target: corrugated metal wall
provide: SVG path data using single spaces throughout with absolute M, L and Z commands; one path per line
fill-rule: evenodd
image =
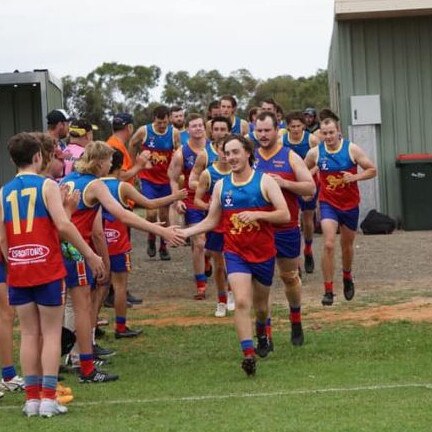
M 351 123 L 350 95 L 380 94 L 381 98 L 382 121 L 378 153 L 379 161 L 380 190 L 382 210 L 395 217 L 401 217 L 401 207 L 399 174 L 395 166 L 395 158 L 400 153 L 432 153 L 432 16 L 406 18 L 335 22 L 332 44 L 329 59 L 329 80 L 332 105 L 340 113 L 344 134 Z

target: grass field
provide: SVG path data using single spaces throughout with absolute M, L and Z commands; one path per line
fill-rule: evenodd
M 0 402 L 0 431 L 201 431 L 422 431 L 428 431 L 432 429 L 431 325 L 400 321 L 365 327 L 347 323 L 322 327 L 318 330 L 307 329 L 305 346 L 296 349 L 289 344 L 287 329 L 277 328 L 274 334 L 275 350 L 267 359 L 259 361 L 257 375 L 248 379 L 240 368 L 241 357 L 233 324 L 192 326 L 146 327 L 144 337 L 130 341 L 116 341 L 110 336 L 101 343 L 117 348 L 118 352 L 109 368 L 122 376 L 118 382 L 101 385 L 80 385 L 72 375 L 66 375 L 66 383 L 73 387 L 75 398 L 67 415 L 53 419 L 25 418 L 21 415 L 22 394 L 7 394 Z M 142 317 L 139 308 L 131 314 L 137 321 Z

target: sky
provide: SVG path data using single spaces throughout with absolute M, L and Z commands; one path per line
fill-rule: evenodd
M 224 75 L 241 68 L 247 68 L 255 78 L 266 79 L 280 75 L 307 76 L 315 74 L 318 69 L 326 69 L 333 25 L 334 0 L 161 0 L 157 1 L 139 0 L 76 0 L 69 2 L 46 0 L 11 0 L 2 2 L 0 10 L 0 72 L 29 71 L 36 69 L 49 69 L 58 79 L 66 75 L 84 76 L 104 62 L 117 62 L 132 65 L 158 65 L 164 72 L 186 70 L 192 75 L 201 69 L 208 70 L 217 69 Z

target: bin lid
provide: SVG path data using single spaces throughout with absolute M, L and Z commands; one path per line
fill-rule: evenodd
M 405 165 L 405 164 L 424 163 L 432 163 L 432 153 L 416 153 L 414 154 L 399 154 L 396 159 L 396 166 Z

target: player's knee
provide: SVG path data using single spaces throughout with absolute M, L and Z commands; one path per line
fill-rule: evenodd
M 324 244 L 324 251 L 327 253 L 333 253 L 335 248 L 335 243 L 334 239 L 325 239 Z
M 287 288 L 296 288 L 301 286 L 301 279 L 300 279 L 298 270 L 292 270 L 294 271 L 289 271 L 281 272 L 280 275 L 281 278 Z

